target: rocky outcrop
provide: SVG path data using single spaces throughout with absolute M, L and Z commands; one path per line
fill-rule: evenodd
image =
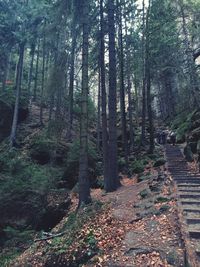
M 67 190 L 61 189 L 63 190 L 50 190 L 47 194 L 35 191 L 30 190 L 20 194 L 10 194 L 0 202 L 0 222 L 1 230 L 8 226 L 19 230 L 23 230 L 29 227 L 36 230 L 43 230 L 47 231 L 51 230 L 54 226 L 58 224 L 62 218 L 66 215 L 71 203 L 71 201 Z M 5 238 L 5 233 L 2 231 L 0 234 L 0 241 L 2 236 Z
M 14 110 L 14 106 L 13 104 L 9 104 L 5 102 L 2 100 L 0 100 L 0 143 L 5 138 L 9 136 L 11 130 L 13 114 Z M 18 122 L 22 122 L 23 121 L 27 118 L 28 114 L 28 107 L 24 107 L 20 106 L 19 111 Z
M 194 158 L 194 154 L 199 154 L 200 152 L 200 151 L 198 148 L 198 144 L 200 141 L 200 110 L 196 110 L 192 115 L 190 118 L 189 125 L 186 136 L 186 145 L 184 149 L 184 153 L 187 160 L 191 162 Z

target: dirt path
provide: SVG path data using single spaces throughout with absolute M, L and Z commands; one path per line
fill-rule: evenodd
M 80 229 L 76 229 L 73 242 L 70 246 L 66 246 L 68 238 L 67 234 L 55 240 L 42 241 L 34 245 L 17 259 L 11 266 L 20 267 L 27 266 L 46 267 L 61 266 L 76 267 L 80 266 L 85 267 L 146 267 L 150 266 L 155 267 L 185 266 L 184 257 L 184 248 L 179 223 L 177 205 L 175 197 L 175 189 L 171 177 L 167 175 L 165 167 L 147 170 L 152 174 L 148 180 L 138 183 L 136 177 L 129 179 L 124 177 L 122 181 L 123 185 L 115 192 L 108 194 L 103 194 L 101 190 L 92 190 L 93 199 L 105 203 L 106 208 L 93 217 L 89 218 Z M 94 238 L 97 251 L 86 263 L 77 264 L 77 257 L 82 257 L 86 252 L 91 254 Z M 62 221 L 52 232 L 61 232 L 69 217 L 65 217 Z M 77 199 L 74 196 L 73 203 L 76 208 Z

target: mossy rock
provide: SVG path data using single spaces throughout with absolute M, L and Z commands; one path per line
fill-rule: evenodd
M 142 175 L 138 177 L 138 182 L 140 182 L 148 180 L 151 178 L 151 175 Z
M 165 164 L 166 162 L 167 161 L 163 158 L 160 158 L 156 160 L 153 166 L 155 167 L 159 167 Z
M 164 203 L 169 201 L 169 199 L 165 197 L 161 196 L 157 197 L 157 198 L 155 202 L 158 203 Z
M 163 213 L 169 210 L 170 208 L 170 206 L 168 205 L 164 205 L 160 207 L 159 212 L 162 213 Z
M 143 199 L 149 196 L 150 192 L 149 194 L 149 190 L 145 189 L 143 190 L 139 193 L 142 199 Z
M 185 157 L 188 162 L 192 162 L 194 158 L 193 159 L 193 155 L 190 145 L 187 144 L 184 149 L 184 153 Z

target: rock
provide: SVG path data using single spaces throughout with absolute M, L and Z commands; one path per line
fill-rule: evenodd
M 167 161 L 163 158 L 158 158 L 160 159 L 156 160 L 153 166 L 156 167 L 157 167 L 164 165 L 166 162 Z
M 141 197 L 141 198 L 145 198 L 149 196 L 150 194 L 149 190 L 145 189 L 143 190 L 139 193 Z
M 37 225 L 36 230 L 43 230 L 48 231 L 50 230 L 60 222 L 62 218 L 66 215 L 71 203 L 71 200 L 67 191 L 65 190 L 51 190 L 46 197 L 46 206 L 44 211 Z
M 9 104 L 4 101 L 0 100 L 0 142 L 10 135 L 10 134 L 12 123 L 14 108 L 14 104 Z M 27 118 L 28 114 L 28 108 L 26 107 L 21 107 L 20 105 L 18 116 L 18 121 L 19 123 L 23 121 Z
M 145 247 L 131 247 L 127 252 L 126 250 L 125 255 L 129 256 L 133 256 L 134 257 L 138 255 L 139 254 L 145 254 L 152 253 L 154 250 L 154 248 L 147 247 L 143 246 Z
M 200 140 L 200 127 L 199 127 L 195 129 L 191 132 L 190 133 L 188 137 L 188 142 L 198 142 L 196 141 Z
M 6 199 L 1 200 L 0 207 L 0 224 L 4 227 L 8 225 L 14 228 L 19 230 L 23 230 L 29 226 L 30 227 L 37 230 L 45 230 L 47 231 L 54 227 L 63 217 L 66 213 L 71 203 L 69 196 L 66 190 L 51 190 L 47 195 L 31 190 L 27 190 L 20 194 L 16 194 L 13 192 L 12 194 L 8 195 Z
M 193 154 L 191 150 L 191 147 L 187 144 L 184 149 L 184 154 L 187 161 L 192 162 L 194 158 L 193 159 Z

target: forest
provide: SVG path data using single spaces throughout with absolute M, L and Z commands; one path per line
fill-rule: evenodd
M 200 266 L 200 45 L 200 0 L 0 0 L 0 267 L 51 267 L 55 266 L 78 267 L 141 267 Z

